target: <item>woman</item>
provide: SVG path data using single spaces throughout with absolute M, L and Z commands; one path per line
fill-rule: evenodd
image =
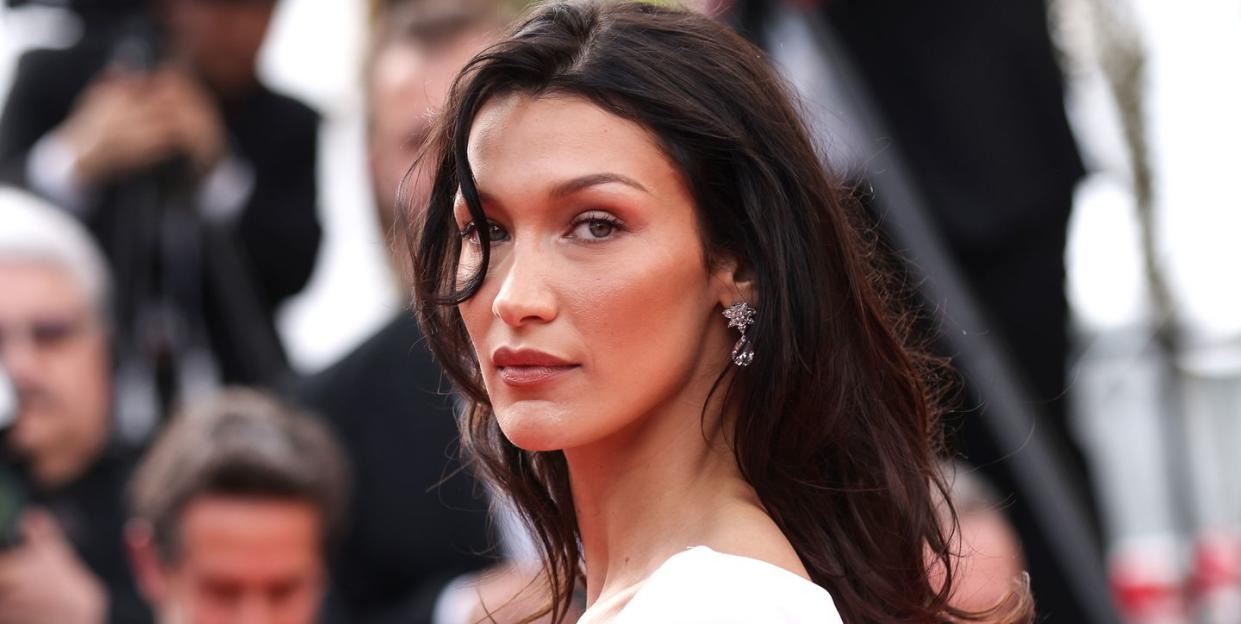
M 561 619 L 579 577 L 584 579 L 588 609 L 581 622 L 927 622 L 967 616 L 948 606 L 953 561 L 935 502 L 945 486 L 933 460 L 934 419 L 919 357 L 902 345 L 901 318 L 886 311 L 839 189 L 826 176 L 784 86 L 755 49 L 725 28 L 694 14 L 643 4 L 555 4 L 543 7 L 500 43 L 476 57 L 459 76 L 432 147 L 440 155 L 430 202 L 421 214 L 413 250 L 419 316 L 433 350 L 469 403 L 462 422 L 463 442 L 483 470 L 516 504 L 540 546 L 555 597 L 549 611 Z

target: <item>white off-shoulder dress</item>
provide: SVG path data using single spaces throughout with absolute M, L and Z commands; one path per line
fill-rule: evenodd
M 621 611 L 610 621 L 615 624 L 841 624 L 841 619 L 827 590 L 796 574 L 772 564 L 752 558 L 721 553 L 704 546 L 696 546 L 671 557 L 644 582 Z

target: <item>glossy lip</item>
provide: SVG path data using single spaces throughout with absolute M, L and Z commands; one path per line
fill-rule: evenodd
M 533 386 L 560 376 L 581 366 L 564 359 L 535 349 L 500 347 L 492 355 L 491 359 L 501 379 L 510 386 Z

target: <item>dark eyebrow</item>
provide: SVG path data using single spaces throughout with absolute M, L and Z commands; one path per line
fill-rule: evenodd
M 619 183 L 646 193 L 650 192 L 645 186 L 633 179 L 620 174 L 607 172 L 581 176 L 557 184 L 550 191 L 549 195 L 554 198 L 560 198 L 589 187 L 611 183 Z M 498 200 L 480 188 L 475 188 L 482 203 L 498 206 L 503 205 Z M 461 195 L 459 191 L 453 208 L 461 204 Z
M 562 197 L 592 186 L 613 183 L 619 183 L 649 194 L 649 190 L 645 186 L 633 179 L 617 173 L 598 173 L 578 177 L 558 184 L 551 189 L 550 196 L 556 198 Z

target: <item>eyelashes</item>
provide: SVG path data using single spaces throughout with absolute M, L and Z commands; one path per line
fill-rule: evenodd
M 564 237 L 588 243 L 603 241 L 613 238 L 625 229 L 624 222 L 616 216 L 602 210 L 592 210 L 579 214 L 569 225 Z M 459 234 L 462 239 L 473 244 L 479 244 L 478 223 L 471 221 L 459 229 Z M 490 240 L 494 242 L 505 242 L 511 237 L 505 227 L 493 221 L 488 221 Z
M 475 244 L 479 243 L 478 229 L 475 222 L 470 222 L 460 229 L 459 233 L 462 239 Z M 508 239 L 508 232 L 500 225 L 494 222 L 489 222 L 489 234 L 491 242 L 502 242 Z
M 587 241 L 596 241 L 610 238 L 623 229 L 623 222 L 612 214 L 602 211 L 595 210 L 583 213 L 574 219 L 571 225 L 570 234 L 572 238 Z

